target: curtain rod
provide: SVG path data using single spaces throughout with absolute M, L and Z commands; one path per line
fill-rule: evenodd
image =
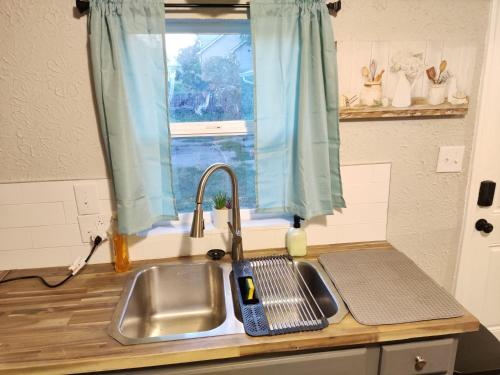
M 173 8 L 237 8 L 244 9 L 249 8 L 249 2 L 242 4 L 206 3 L 165 3 L 164 6 L 166 9 Z M 327 6 L 329 11 L 331 15 L 336 16 L 341 8 L 341 0 L 336 0 L 338 1 L 328 3 Z M 76 0 L 76 7 L 80 13 L 86 12 L 89 8 L 89 0 Z

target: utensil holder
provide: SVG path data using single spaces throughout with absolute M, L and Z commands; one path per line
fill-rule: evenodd
M 369 106 L 382 105 L 382 86 L 381 82 L 365 82 L 361 92 L 360 101 L 361 105 Z
M 429 88 L 428 97 L 428 103 L 431 105 L 438 105 L 444 103 L 445 99 L 446 91 L 446 85 L 444 84 L 434 84 Z

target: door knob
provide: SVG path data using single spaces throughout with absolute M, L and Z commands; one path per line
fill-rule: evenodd
M 494 228 L 493 225 L 486 220 L 484 219 L 479 219 L 475 224 L 475 226 L 476 230 L 481 231 L 487 234 L 492 232 Z

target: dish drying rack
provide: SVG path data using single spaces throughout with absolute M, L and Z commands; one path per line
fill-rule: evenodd
M 245 330 L 251 336 L 273 335 L 305 331 L 319 330 L 328 326 L 328 322 L 325 316 L 306 283 L 303 277 L 290 256 L 271 256 L 248 259 L 233 263 L 233 274 L 238 291 L 238 297 Z M 255 287 L 255 295 L 250 299 L 246 298 L 245 289 L 245 280 L 251 278 Z

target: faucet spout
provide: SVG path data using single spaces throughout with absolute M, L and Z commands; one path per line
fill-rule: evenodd
M 243 252 L 241 232 L 241 225 L 239 201 L 238 187 L 238 183 L 236 175 L 234 171 L 229 165 L 222 163 L 217 163 L 208 167 L 201 176 L 198 187 L 196 198 L 196 206 L 194 213 L 190 236 L 196 238 L 204 236 L 204 225 L 202 204 L 206 185 L 210 176 L 217 170 L 223 170 L 230 175 L 232 191 L 232 223 L 227 222 L 232 234 L 232 246 L 231 253 L 233 261 L 239 261 L 244 259 Z

